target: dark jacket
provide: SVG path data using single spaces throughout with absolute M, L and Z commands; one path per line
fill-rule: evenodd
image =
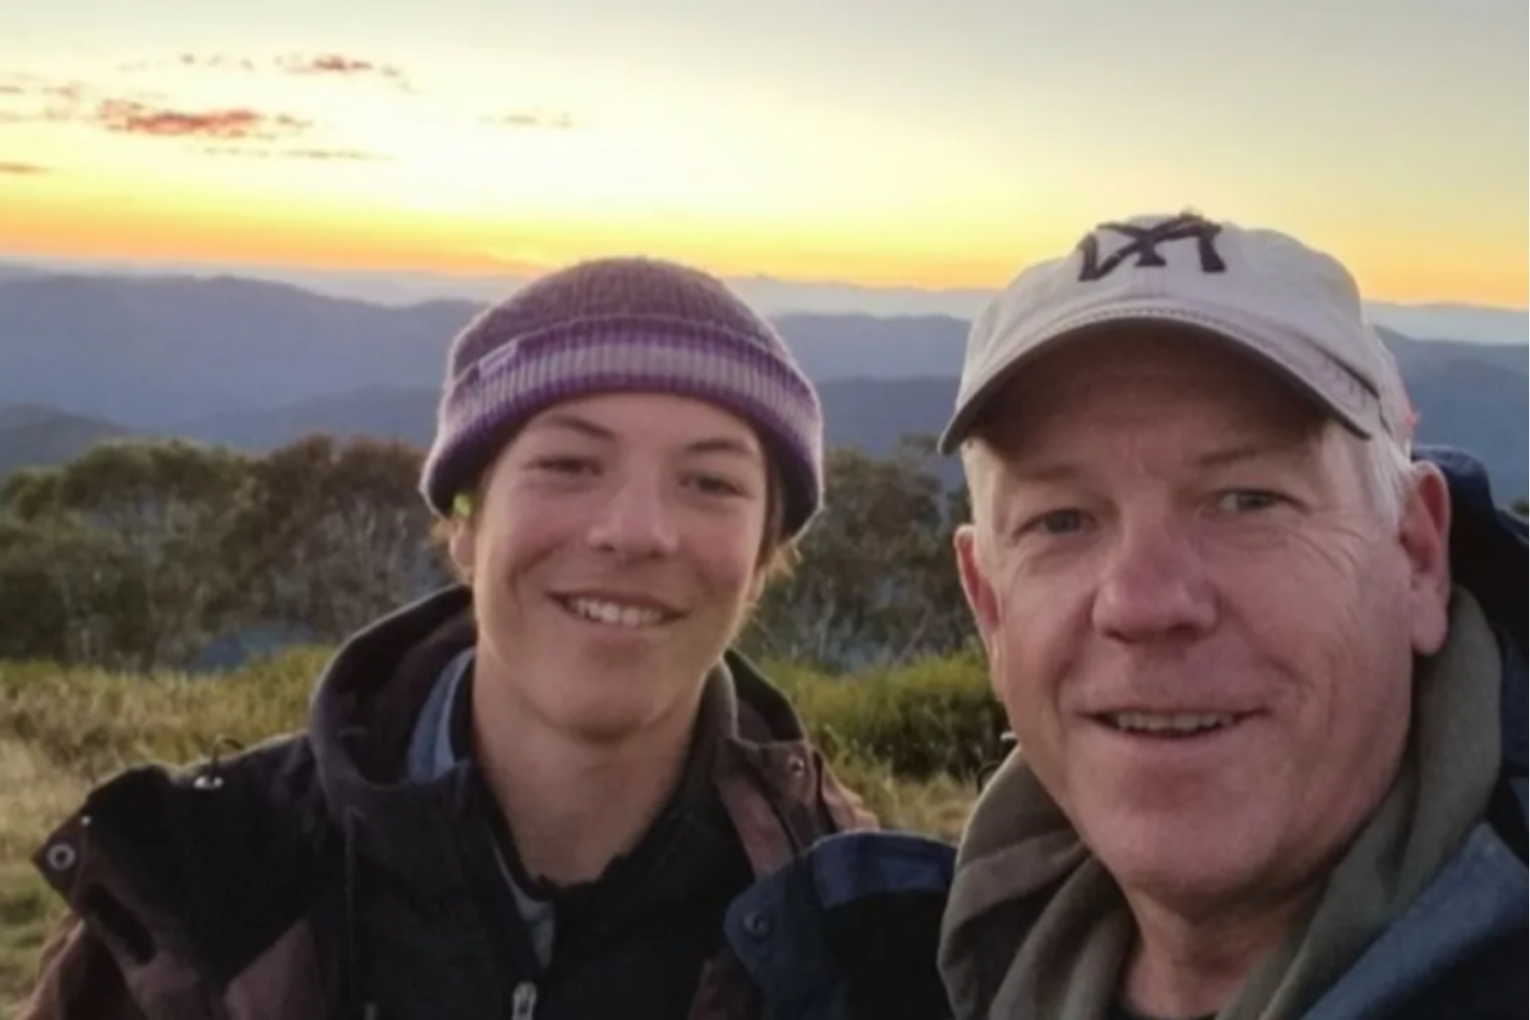
M 864 831 L 829 836 L 776 873 L 754 884 L 729 907 L 725 932 L 734 954 L 762 995 L 762 1020 L 947 1020 L 953 1015 L 936 966 L 941 920 L 955 868 L 955 849 L 946 843 L 908 833 Z
M 180 775 L 159 767 L 134 768 L 95 790 L 35 855 L 39 868 L 70 905 L 70 916 L 50 944 L 27 1018 L 305 1020 L 309 1018 L 551 1018 L 611 1015 L 745 1017 L 764 1016 L 758 989 L 723 941 L 724 912 L 742 890 L 830 834 L 875 827 L 874 821 L 832 776 L 786 700 L 742 658 L 732 654 L 708 683 L 696 739 L 679 792 L 642 844 L 590 886 L 556 893 L 558 934 L 549 969 L 539 967 L 501 867 L 516 873 L 514 854 L 470 757 L 432 781 L 405 782 L 400 772 L 414 723 L 447 662 L 473 640 L 467 592 L 455 588 L 391 615 L 345 644 L 318 685 L 308 730 Z

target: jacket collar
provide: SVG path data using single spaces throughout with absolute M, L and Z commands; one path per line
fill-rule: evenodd
M 1452 574 L 1455 582 L 1468 589 L 1481 605 L 1499 639 L 1504 668 L 1501 693 L 1500 732 L 1503 776 L 1517 794 L 1522 830 L 1526 821 L 1525 800 L 1526 778 L 1530 770 L 1530 738 L 1524 722 L 1530 711 L 1530 690 L 1526 683 L 1527 635 L 1527 609 L 1530 605 L 1530 590 L 1525 580 L 1530 564 L 1530 548 L 1526 520 L 1500 506 L 1492 490 L 1486 468 L 1480 460 L 1460 450 L 1441 446 L 1421 446 L 1415 450 L 1415 459 L 1435 465 L 1445 477 L 1451 491 L 1452 519 L 1449 541 Z

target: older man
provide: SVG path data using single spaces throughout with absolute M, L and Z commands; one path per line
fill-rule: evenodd
M 1181 214 L 1101 224 L 1066 255 L 1028 269 L 974 323 L 945 451 L 961 450 L 971 487 L 974 520 L 957 538 L 961 574 L 1018 747 L 986 788 L 964 837 L 941 939 L 941 971 L 958 1018 L 1308 1018 L 1518 1016 L 1526 1015 L 1525 706 L 1526 555 L 1524 522 L 1495 508 L 1478 465 L 1463 456 L 1421 457 L 1409 450 L 1414 418 L 1393 359 L 1365 320 L 1355 281 L 1337 261 L 1287 236 Z

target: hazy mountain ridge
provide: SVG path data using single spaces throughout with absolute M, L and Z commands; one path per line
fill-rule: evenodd
M 180 436 L 256 449 L 271 448 L 311 431 L 388 436 L 426 443 L 433 428 L 441 369 L 448 341 L 481 307 L 466 301 L 439 300 L 398 308 L 332 298 L 286 284 L 222 277 L 215 279 L 33 276 L 0 281 L 0 406 L 25 403 L 31 410 L 0 412 L 0 469 L 63 459 L 82 442 L 126 432 Z M 901 434 L 938 431 L 951 407 L 968 323 L 948 316 L 780 315 L 774 321 L 824 396 L 829 442 L 885 451 Z M 1423 440 L 1465 446 L 1487 459 L 1506 500 L 1526 491 L 1527 347 L 1418 340 L 1383 331 L 1402 368 L 1420 415 Z M 65 416 L 50 431 L 45 410 Z
M 397 309 L 321 296 L 289 285 L 222 277 L 201 281 L 178 278 L 126 279 L 47 276 L 0 282 L 0 405 L 24 400 L 48 404 L 73 413 L 103 416 L 134 428 L 165 429 L 237 410 L 258 409 L 371 388 L 438 387 L 449 339 L 479 312 L 481 305 L 441 300 Z M 814 379 L 854 376 L 889 377 L 949 374 L 959 361 L 967 324 L 947 317 L 884 319 L 867 316 L 785 315 L 775 320 Z
M 15 469 L 36 464 L 50 464 L 69 460 L 98 442 L 131 434 L 124 427 L 102 419 L 70 414 L 51 407 L 28 404 L 0 406 L 0 480 Z
M 395 307 L 438 301 L 461 302 L 477 306 L 504 297 L 529 280 L 527 274 L 515 272 L 471 275 L 375 270 L 331 270 L 265 266 L 149 265 L 53 259 L 49 260 L 0 262 L 0 282 L 11 277 L 62 274 L 140 279 L 179 277 L 205 280 L 228 276 L 295 286 L 330 297 Z M 870 315 L 878 317 L 935 316 L 970 319 L 992 295 L 992 289 L 974 288 L 924 289 L 903 286 L 791 280 L 756 275 L 729 279 L 729 284 L 768 315 Z M 1530 343 L 1530 309 L 1471 305 L 1457 302 L 1403 303 L 1371 300 L 1366 307 L 1377 325 L 1420 338 L 1516 345 Z

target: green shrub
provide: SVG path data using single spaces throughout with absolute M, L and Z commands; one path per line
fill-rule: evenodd
M 942 775 L 923 780 L 908 779 L 897 775 L 885 762 L 854 753 L 841 755 L 830 764 L 836 777 L 856 793 L 885 829 L 912 831 L 953 843 L 959 839 L 978 791 L 975 781 Z
M 313 685 L 324 660 L 322 651 L 298 648 L 223 677 L 166 673 L 146 677 L 36 664 L 0 664 L 0 739 L 14 738 L 50 761 L 90 781 L 104 778 L 125 767 L 148 761 L 185 764 L 302 727 Z
M 814 740 L 832 760 L 854 754 L 886 764 L 896 776 L 921 780 L 944 775 L 968 780 L 1003 757 L 1001 738 L 1007 728 L 1002 708 L 991 692 L 984 663 L 973 654 L 926 660 L 888 673 L 829 678 L 785 663 L 766 663 L 767 674 L 791 696 Z
M 301 648 L 280 653 L 226 675 L 156 674 L 148 677 L 39 665 L 0 664 L 0 737 L 13 737 L 53 762 L 91 781 L 144 761 L 187 763 L 302 728 L 315 684 L 329 653 L 323 649 Z M 886 764 L 897 776 L 924 780 L 941 775 L 970 778 L 1002 757 L 1001 737 L 1006 725 L 1001 707 L 990 690 L 983 660 L 972 654 L 924 661 L 890 672 L 829 677 L 787 662 L 764 662 L 764 671 L 793 701 L 815 741 L 832 758 L 855 754 Z

